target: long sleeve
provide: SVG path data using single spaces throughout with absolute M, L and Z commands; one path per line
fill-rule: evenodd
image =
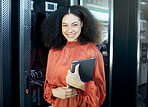
M 52 94 L 52 89 L 55 88 L 56 88 L 56 86 L 49 84 L 47 80 L 45 80 L 44 89 L 44 98 L 47 102 L 51 104 L 52 103 L 55 101 L 56 97 L 55 98 Z
M 58 87 L 54 84 L 51 84 L 51 82 L 49 78 L 51 75 L 50 73 L 49 75 L 49 71 L 52 71 L 51 67 L 51 63 L 53 63 L 49 60 L 51 59 L 52 60 L 53 59 L 52 55 L 53 57 L 53 52 L 51 49 L 48 54 L 47 66 L 46 71 L 46 77 L 44 85 L 44 98 L 48 103 L 52 104 L 56 99 L 57 98 L 53 96 L 52 93 L 52 89 Z
M 104 100 L 106 95 L 105 80 L 104 65 L 103 59 L 101 54 L 99 52 L 99 56 L 97 58 L 95 68 L 94 74 L 93 81 L 85 82 L 85 91 L 79 90 L 80 94 L 83 98 L 85 102 L 86 102 L 92 106 L 96 106 L 95 107 L 99 105 L 100 107 L 101 105 L 102 104 Z

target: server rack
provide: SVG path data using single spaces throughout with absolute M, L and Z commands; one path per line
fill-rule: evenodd
M 11 69 L 11 25 L 10 27 L 11 21 L 11 12 L 10 10 L 11 6 L 11 2 L 8 0 L 1 0 L 0 3 L 0 106 L 3 107 L 8 106 L 6 107 L 11 106 L 12 102 L 12 83 L 11 79 L 12 81 L 11 74 L 12 74 Z
M 0 3 L 0 82 L 1 80 L 0 87 L 0 107 L 14 105 L 17 107 L 22 106 L 20 107 L 31 106 L 30 90 L 27 90 L 29 85 L 27 85 L 28 78 L 30 71 L 30 32 L 31 17 L 30 0 L 1 0 Z M 119 106 L 122 103 L 124 107 L 127 103 L 130 106 L 136 106 L 137 82 L 137 64 L 136 62 L 137 54 L 135 54 L 137 51 L 137 13 L 137 9 L 138 1 L 130 0 L 132 1 L 124 0 L 126 1 L 118 0 L 114 0 L 114 16 L 115 20 L 114 21 L 114 43 L 113 48 L 114 46 L 113 55 L 113 74 L 110 74 L 113 76 L 112 89 L 112 102 L 111 106 Z M 69 0 L 65 0 L 64 5 L 71 2 Z M 118 28 L 120 22 L 122 22 L 123 26 Z M 127 62 L 131 64 L 130 69 L 128 65 L 127 67 Z M 126 50 L 119 51 L 122 47 Z M 123 55 L 125 59 L 119 58 Z M 125 103 L 124 97 L 127 98 Z M 123 65 L 118 66 L 119 63 Z M 128 92 L 133 92 L 131 97 L 131 93 Z M 119 40 L 121 41 L 119 45 Z M 130 81 L 128 84 L 128 79 Z M 126 94 L 128 96 L 125 96 L 125 92 Z M 120 57 L 116 57 L 120 55 Z M 127 86 L 129 87 L 127 90 Z M 80 2 L 80 0 L 77 1 Z M 126 97 L 129 96 L 129 98 Z

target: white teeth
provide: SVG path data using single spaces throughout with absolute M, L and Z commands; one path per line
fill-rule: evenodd
M 75 35 L 68 35 L 69 37 L 73 37 Z

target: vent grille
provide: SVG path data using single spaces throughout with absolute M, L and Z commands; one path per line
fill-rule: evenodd
M 10 73 L 11 69 L 11 43 L 10 26 L 10 4 L 9 0 L 1 0 L 0 3 L 0 82 L 1 80 L 0 85 L 0 107 L 6 106 L 10 106 L 11 104 L 11 88 L 9 87 L 11 84 L 11 71 Z
M 0 106 L 3 107 L 3 54 L 2 41 L 3 43 L 2 38 L 2 1 L 0 1 L 0 82 L 1 80 L 0 85 Z
M 24 38 L 25 42 L 24 40 L 25 46 L 24 44 L 25 53 L 24 57 L 25 61 L 25 63 L 24 67 L 28 69 L 25 69 L 25 71 L 29 69 L 30 69 L 30 63 L 27 62 L 30 62 L 30 56 L 31 42 L 31 36 L 30 38 L 31 32 L 31 11 L 30 4 L 30 0 L 25 0 L 26 2 L 25 3 L 25 7 L 26 7 L 24 11 L 24 26 L 25 24 L 24 32 L 24 36 L 25 40 Z
M 29 103 L 27 101 L 29 100 L 29 96 L 25 94 L 26 85 L 25 76 L 25 71 L 30 71 L 30 57 L 31 41 L 31 13 L 30 0 L 20 0 L 20 36 L 19 41 L 20 39 L 19 48 L 19 52 L 20 60 L 19 58 L 20 64 L 20 93 L 21 91 L 20 96 L 20 105 L 22 105 L 22 107 L 30 106 L 29 105 Z M 30 94 L 30 89 L 29 92 Z

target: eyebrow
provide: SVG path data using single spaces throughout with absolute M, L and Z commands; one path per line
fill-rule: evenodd
M 79 22 L 76 21 L 71 24 L 77 23 Z M 63 22 L 62 24 L 68 24 L 64 22 Z

